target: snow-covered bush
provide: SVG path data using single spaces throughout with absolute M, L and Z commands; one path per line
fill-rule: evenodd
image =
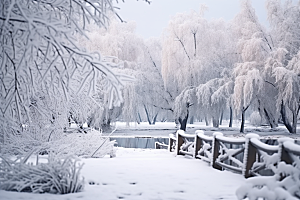
M 97 151 L 93 157 L 102 157 L 108 154 L 112 157 L 115 157 L 114 141 L 105 141 L 104 143 L 105 138 L 101 137 L 98 131 L 91 131 L 86 134 L 78 133 L 62 134 L 60 138 L 55 140 L 48 141 L 44 141 L 34 138 L 31 134 L 17 135 L 11 135 L 9 141 L 1 149 L 1 153 L 5 155 L 23 155 L 30 152 L 36 148 L 39 148 L 41 154 L 46 154 L 52 152 L 64 155 L 74 155 L 84 157 L 90 157 L 104 141 L 103 146 Z
M 245 199 L 247 196 L 249 200 L 255 200 L 259 198 L 263 198 L 266 200 L 296 200 L 300 198 L 300 168 L 299 164 L 297 165 L 289 165 L 284 162 L 280 162 L 274 176 L 270 176 L 262 177 L 264 176 L 254 177 L 247 179 L 245 184 L 238 188 L 236 192 L 236 195 L 239 200 Z
M 92 132 L 87 133 L 89 134 L 82 134 L 78 133 L 70 134 L 66 135 L 60 139 L 61 140 L 51 142 L 49 145 L 48 151 L 53 151 L 61 154 L 68 155 L 73 154 L 77 156 L 86 157 L 91 157 L 93 154 L 93 157 L 102 157 L 108 154 L 111 156 L 109 157 L 115 157 L 116 152 L 115 151 L 114 147 L 115 141 L 104 140 L 107 138 L 100 137 L 102 136 L 96 131 Z M 94 155 L 94 153 L 101 145 L 101 147 Z
M 299 157 L 292 153 L 287 153 L 290 155 L 284 157 L 291 157 L 286 159 L 292 159 L 294 164 L 288 164 L 284 161 L 278 162 L 278 159 L 274 159 L 274 156 L 264 157 L 265 163 L 266 168 L 270 169 L 274 172 L 274 176 L 261 176 L 249 178 L 246 181 L 246 183 L 237 189 L 236 194 L 237 198 L 240 200 L 247 198 L 250 200 L 255 200 L 261 198 L 265 200 L 295 200 L 300 198 L 300 161 Z M 288 140 L 284 138 L 279 140 L 280 146 L 278 154 L 282 156 L 283 151 L 283 147 L 290 149 L 295 152 L 299 152 L 300 146 L 295 144 L 293 140 L 285 141 Z
M 259 112 L 256 111 L 254 112 L 250 115 L 250 122 L 253 126 L 257 127 L 261 125 L 261 122 L 262 120 L 260 115 Z
M 21 160 L 17 161 L 12 161 L 7 159 L 0 155 L 0 164 L 1 168 L 0 173 L 0 189 L 2 190 L 22 192 L 45 193 L 55 193 L 62 194 L 79 192 L 83 189 L 84 185 L 84 179 L 80 177 L 80 171 L 83 165 L 77 162 L 79 161 L 70 156 L 63 158 L 57 155 L 49 155 L 48 159 L 48 163 L 38 163 L 35 165 L 27 163 L 28 156 Z

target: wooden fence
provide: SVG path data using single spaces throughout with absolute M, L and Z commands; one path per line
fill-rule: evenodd
M 288 138 L 282 138 L 278 139 L 278 145 L 269 145 L 261 142 L 258 134 L 247 134 L 245 138 L 238 138 L 226 137 L 221 133 L 215 132 L 212 137 L 204 135 L 204 131 L 196 131 L 195 135 L 185 133 L 180 129 L 176 134 L 176 139 L 174 134 L 170 135 L 169 146 L 169 151 L 175 151 L 177 155 L 187 155 L 207 162 L 214 168 L 220 170 L 226 169 L 241 174 L 246 178 L 259 175 L 273 175 L 274 173 L 273 167 L 275 168 L 280 161 L 284 161 L 287 164 L 292 164 L 297 161 L 300 162 L 299 155 L 300 157 L 300 145 L 296 144 L 294 139 Z

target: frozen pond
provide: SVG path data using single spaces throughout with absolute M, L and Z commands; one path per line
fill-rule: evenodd
M 130 137 L 122 136 L 124 137 L 116 136 L 112 136 L 111 138 L 110 136 L 110 141 L 116 140 L 115 141 L 118 143 L 114 146 L 120 147 L 131 148 L 144 148 L 142 149 L 149 148 L 154 149 L 155 147 L 155 142 L 158 142 L 169 145 L 169 138 L 167 137 L 145 137 L 141 136 L 133 137 L 135 136 Z
M 171 133 L 175 134 L 177 130 L 178 129 L 132 129 L 134 130 L 127 129 L 123 129 L 119 130 L 117 129 L 113 134 L 113 136 L 140 136 L 163 137 L 169 137 L 170 132 Z M 107 134 L 102 134 L 105 135 L 109 135 Z

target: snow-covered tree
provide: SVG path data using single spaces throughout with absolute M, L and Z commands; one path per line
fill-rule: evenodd
M 190 109 L 191 106 L 196 107 L 197 105 L 196 89 L 193 87 L 188 87 L 185 89 L 176 97 L 174 105 L 174 110 L 175 118 L 178 119 L 178 120 L 180 124 L 180 129 L 186 131 L 187 120 L 188 120 Z
M 246 73 L 245 75 L 240 75 L 236 77 L 235 81 L 234 92 L 233 96 L 235 109 L 237 109 L 242 115 L 242 120 L 241 125 L 240 132 L 244 132 L 245 114 L 245 112 L 254 101 L 258 99 L 256 98 L 261 94 L 264 83 L 259 71 L 252 66 L 251 63 L 246 63 L 249 64 L 246 68 L 245 64 L 243 67 Z
M 65 101 L 69 99 L 70 90 L 79 91 L 84 91 L 81 89 L 87 87 L 88 95 L 92 95 L 95 91 L 98 78 L 104 77 L 107 81 L 107 88 L 109 99 L 109 106 L 118 105 L 123 101 L 121 90 L 122 86 L 121 75 L 115 74 L 112 69 L 115 64 L 105 60 L 98 54 L 92 54 L 81 49 L 77 44 L 75 38 L 76 34 L 85 35 L 85 30 L 86 24 L 91 22 L 96 24 L 101 27 L 106 25 L 109 19 L 107 16 L 108 11 L 114 13 L 114 7 L 111 0 L 88 1 L 61 1 L 57 0 L 51 1 L 39 1 L 33 0 L 23 1 L 5 0 L 0 2 L 0 64 L 1 62 L 0 106 L 1 112 L 0 121 L 2 142 L 4 142 L 6 136 L 3 134 L 19 134 L 22 126 L 30 124 L 34 120 L 31 111 L 35 102 L 33 98 L 49 98 L 49 102 L 56 98 Z M 79 82 L 79 88 L 72 88 L 70 82 L 76 73 L 81 74 L 81 78 L 77 79 Z M 42 108 L 37 108 L 40 113 L 45 116 L 50 114 L 41 112 Z M 57 112 L 64 116 L 65 109 Z M 42 93 L 47 95 L 37 96 Z M 51 121 L 53 117 L 46 119 Z
M 203 16 L 206 7 L 202 6 L 199 12 L 193 11 L 189 13 L 180 13 L 174 16 L 166 29 L 163 39 L 162 64 L 162 73 L 166 89 L 168 89 L 174 96 L 183 95 L 186 87 L 196 87 L 201 84 L 205 84 L 211 80 L 217 78 L 221 78 L 226 70 L 232 68 L 234 63 L 236 60 L 236 55 L 233 44 L 235 40 L 230 31 L 230 26 L 223 19 L 207 21 Z M 195 116 L 201 111 L 204 115 L 209 112 L 203 108 L 209 108 L 206 106 L 201 107 L 194 106 L 190 114 Z M 205 102 L 211 107 L 210 102 Z M 181 105 L 186 105 L 186 101 Z M 185 100 L 185 98 L 180 98 L 178 99 Z M 219 88 L 215 88 L 215 91 Z
M 91 40 L 86 40 L 81 37 L 81 44 L 87 49 L 91 51 L 100 51 L 105 57 L 105 59 L 110 59 L 119 66 L 117 70 L 120 73 L 126 74 L 134 78 L 134 81 L 127 84 L 123 87 L 124 102 L 121 106 L 121 115 L 109 116 L 109 113 L 115 114 L 115 110 L 119 110 L 119 107 L 108 108 L 108 106 L 104 107 L 105 110 L 109 111 L 107 116 L 111 119 L 107 121 L 114 121 L 116 117 L 120 117 L 127 122 L 133 121 L 137 121 L 139 110 L 141 107 L 139 104 L 141 99 L 145 99 L 148 95 L 139 96 L 137 92 L 137 87 L 146 87 L 146 84 L 141 84 L 141 80 L 145 80 L 140 77 L 143 72 L 141 68 L 145 69 L 143 66 L 145 62 L 144 57 L 145 45 L 143 40 L 135 34 L 135 22 L 122 23 L 114 18 L 108 28 L 109 29 L 99 28 L 95 26 L 91 26 L 89 34 L 87 34 Z
M 221 120 L 223 112 L 228 105 L 229 104 L 230 96 L 232 95 L 233 89 L 233 82 L 229 80 L 227 80 L 223 78 L 217 78 L 211 80 L 204 84 L 200 84 L 196 89 L 196 94 L 197 96 L 199 109 L 203 112 L 205 116 L 205 120 L 207 125 L 209 124 L 209 120 L 211 117 L 214 128 L 215 127 L 219 127 Z
M 259 22 L 249 1 L 243 1 L 241 11 L 234 20 L 235 25 L 235 30 L 240 39 L 237 47 L 240 55 L 240 59 L 236 66 L 234 71 L 235 81 L 235 88 L 233 97 L 237 113 L 242 113 L 241 133 L 243 131 L 244 113 L 250 105 L 256 108 L 268 122 L 272 128 L 277 126 L 280 115 L 284 124 L 291 133 L 296 133 L 297 118 L 299 111 L 299 89 L 298 54 L 300 45 L 299 41 L 300 35 L 300 25 L 295 21 L 299 21 L 299 2 L 285 1 L 267 0 L 268 19 L 272 28 L 268 33 Z
M 284 58 L 287 52 L 285 49 L 277 49 L 277 51 L 269 58 L 265 68 L 269 68 L 275 78 L 275 82 L 274 85 L 278 91 L 276 103 L 277 108 L 281 114 L 282 120 L 284 124 L 290 133 L 296 133 L 297 123 L 297 117 L 299 113 L 300 107 L 300 80 L 299 76 L 300 70 L 300 50 L 298 55 L 294 56 L 292 60 L 290 60 L 286 66 L 284 64 L 285 60 Z
M 232 106 L 233 108 L 232 96 L 234 88 L 234 82 L 230 79 L 224 77 L 222 78 L 226 80 L 222 80 L 224 84 L 220 86 L 219 87 L 212 95 L 211 98 L 213 105 L 219 105 L 219 108 L 221 105 L 221 108 L 228 107 L 229 109 L 229 127 L 232 127 L 233 119 L 233 111 Z M 222 114 L 221 112 L 220 126 L 221 124 L 224 110 L 221 110 Z
M 300 18 L 300 13 L 299 2 L 287 1 L 282 2 L 280 1 L 271 0 L 267 1 L 268 19 L 271 26 L 272 40 L 275 47 L 265 63 L 265 70 L 272 76 L 273 80 L 269 81 L 273 87 L 277 89 L 278 93 L 276 97 L 276 104 L 277 108 L 280 112 L 283 123 L 291 133 L 296 133 L 297 119 L 300 107 L 299 92 L 299 52 L 300 44 L 299 40 L 300 36 L 300 26 L 298 22 Z
M 170 92 L 164 88 L 164 84 L 161 71 L 161 54 L 162 48 L 160 40 L 157 38 L 151 38 L 145 41 L 144 55 L 144 59 L 138 71 L 139 74 L 137 78 L 136 89 L 139 98 L 138 99 L 141 108 L 145 110 L 147 120 L 150 124 L 154 124 L 158 117 L 160 117 L 160 120 L 165 120 L 169 118 L 170 113 L 173 113 L 173 108 L 174 98 Z
M 264 63 L 267 57 L 272 50 L 271 40 L 262 26 L 259 22 L 255 14 L 255 10 L 251 7 L 250 1 L 243 1 L 241 5 L 241 10 L 234 20 L 236 34 L 238 35 L 239 39 L 237 46 L 238 52 L 240 56 L 239 60 L 234 70 L 234 75 L 235 79 L 233 99 L 235 109 L 238 114 L 242 114 L 242 119 L 240 132 L 244 132 L 245 114 L 250 105 L 258 104 L 258 107 L 265 105 L 265 101 L 269 101 L 270 97 L 266 99 L 264 93 L 266 84 L 264 74 Z M 262 109 L 266 112 L 269 111 L 263 107 Z M 272 114 L 268 113 L 266 114 L 270 116 Z
M 210 79 L 206 77 L 200 73 L 198 73 L 201 69 L 207 67 L 200 62 L 199 59 L 204 56 L 203 52 L 207 50 L 209 41 L 206 30 L 207 26 L 207 20 L 203 18 L 204 10 L 202 6 L 200 12 L 193 11 L 189 13 L 179 13 L 174 16 L 169 23 L 164 33 L 163 39 L 162 58 L 162 73 L 165 84 L 165 87 L 177 95 L 188 86 L 195 86 Z
M 272 0 L 267 0 L 266 5 L 268 16 L 268 20 L 270 24 L 271 28 L 272 44 L 277 48 L 285 48 L 287 51 L 285 65 L 290 60 L 298 53 L 300 45 L 300 25 L 298 22 L 300 18 L 300 14 L 299 10 L 300 2 L 298 1 L 284 0 L 286 1 Z
M 146 118 L 149 124 L 154 124 L 159 114 L 162 116 L 167 112 L 172 110 L 172 105 L 170 105 L 169 94 L 164 90 L 161 72 L 161 44 L 159 39 L 153 38 L 145 41 L 135 34 L 135 22 L 120 23 L 118 20 L 113 20 L 107 30 L 91 27 L 91 32 L 87 34 L 93 41 L 81 39 L 81 43 L 86 49 L 99 51 L 104 55 L 118 64 L 123 67 L 123 73 L 133 76 L 135 80 L 124 87 L 124 99 L 122 119 L 128 122 L 131 121 L 140 121 Z M 121 71 L 122 69 L 117 69 Z

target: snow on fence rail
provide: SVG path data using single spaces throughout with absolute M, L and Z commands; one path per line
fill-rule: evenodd
M 157 142 L 155 142 L 155 149 L 168 149 L 169 145 L 163 143 Z
M 187 134 L 182 130 L 178 130 L 176 134 L 177 134 L 177 145 L 176 149 L 177 155 L 188 155 L 193 156 L 193 153 L 191 149 L 193 149 L 194 140 L 194 136 L 189 134 Z
M 292 165 L 295 162 L 300 162 L 299 155 L 300 157 L 300 145 L 296 144 L 296 141 L 290 138 L 284 138 L 278 139 L 278 145 L 268 145 L 259 140 L 259 135 L 255 134 L 247 134 L 245 138 L 235 138 L 225 137 L 222 133 L 216 132 L 211 136 L 204 135 L 204 132 L 200 130 L 196 131 L 196 134 L 187 134 L 181 130 L 177 130 L 176 137 L 172 134 L 170 134 L 169 147 L 170 152 L 175 151 L 177 155 L 188 155 L 207 162 L 214 168 L 220 170 L 227 169 L 241 174 L 246 178 L 253 176 L 264 175 L 273 175 L 274 170 L 272 167 L 276 168 L 277 164 L 282 161 Z M 176 146 L 174 151 L 174 146 Z

